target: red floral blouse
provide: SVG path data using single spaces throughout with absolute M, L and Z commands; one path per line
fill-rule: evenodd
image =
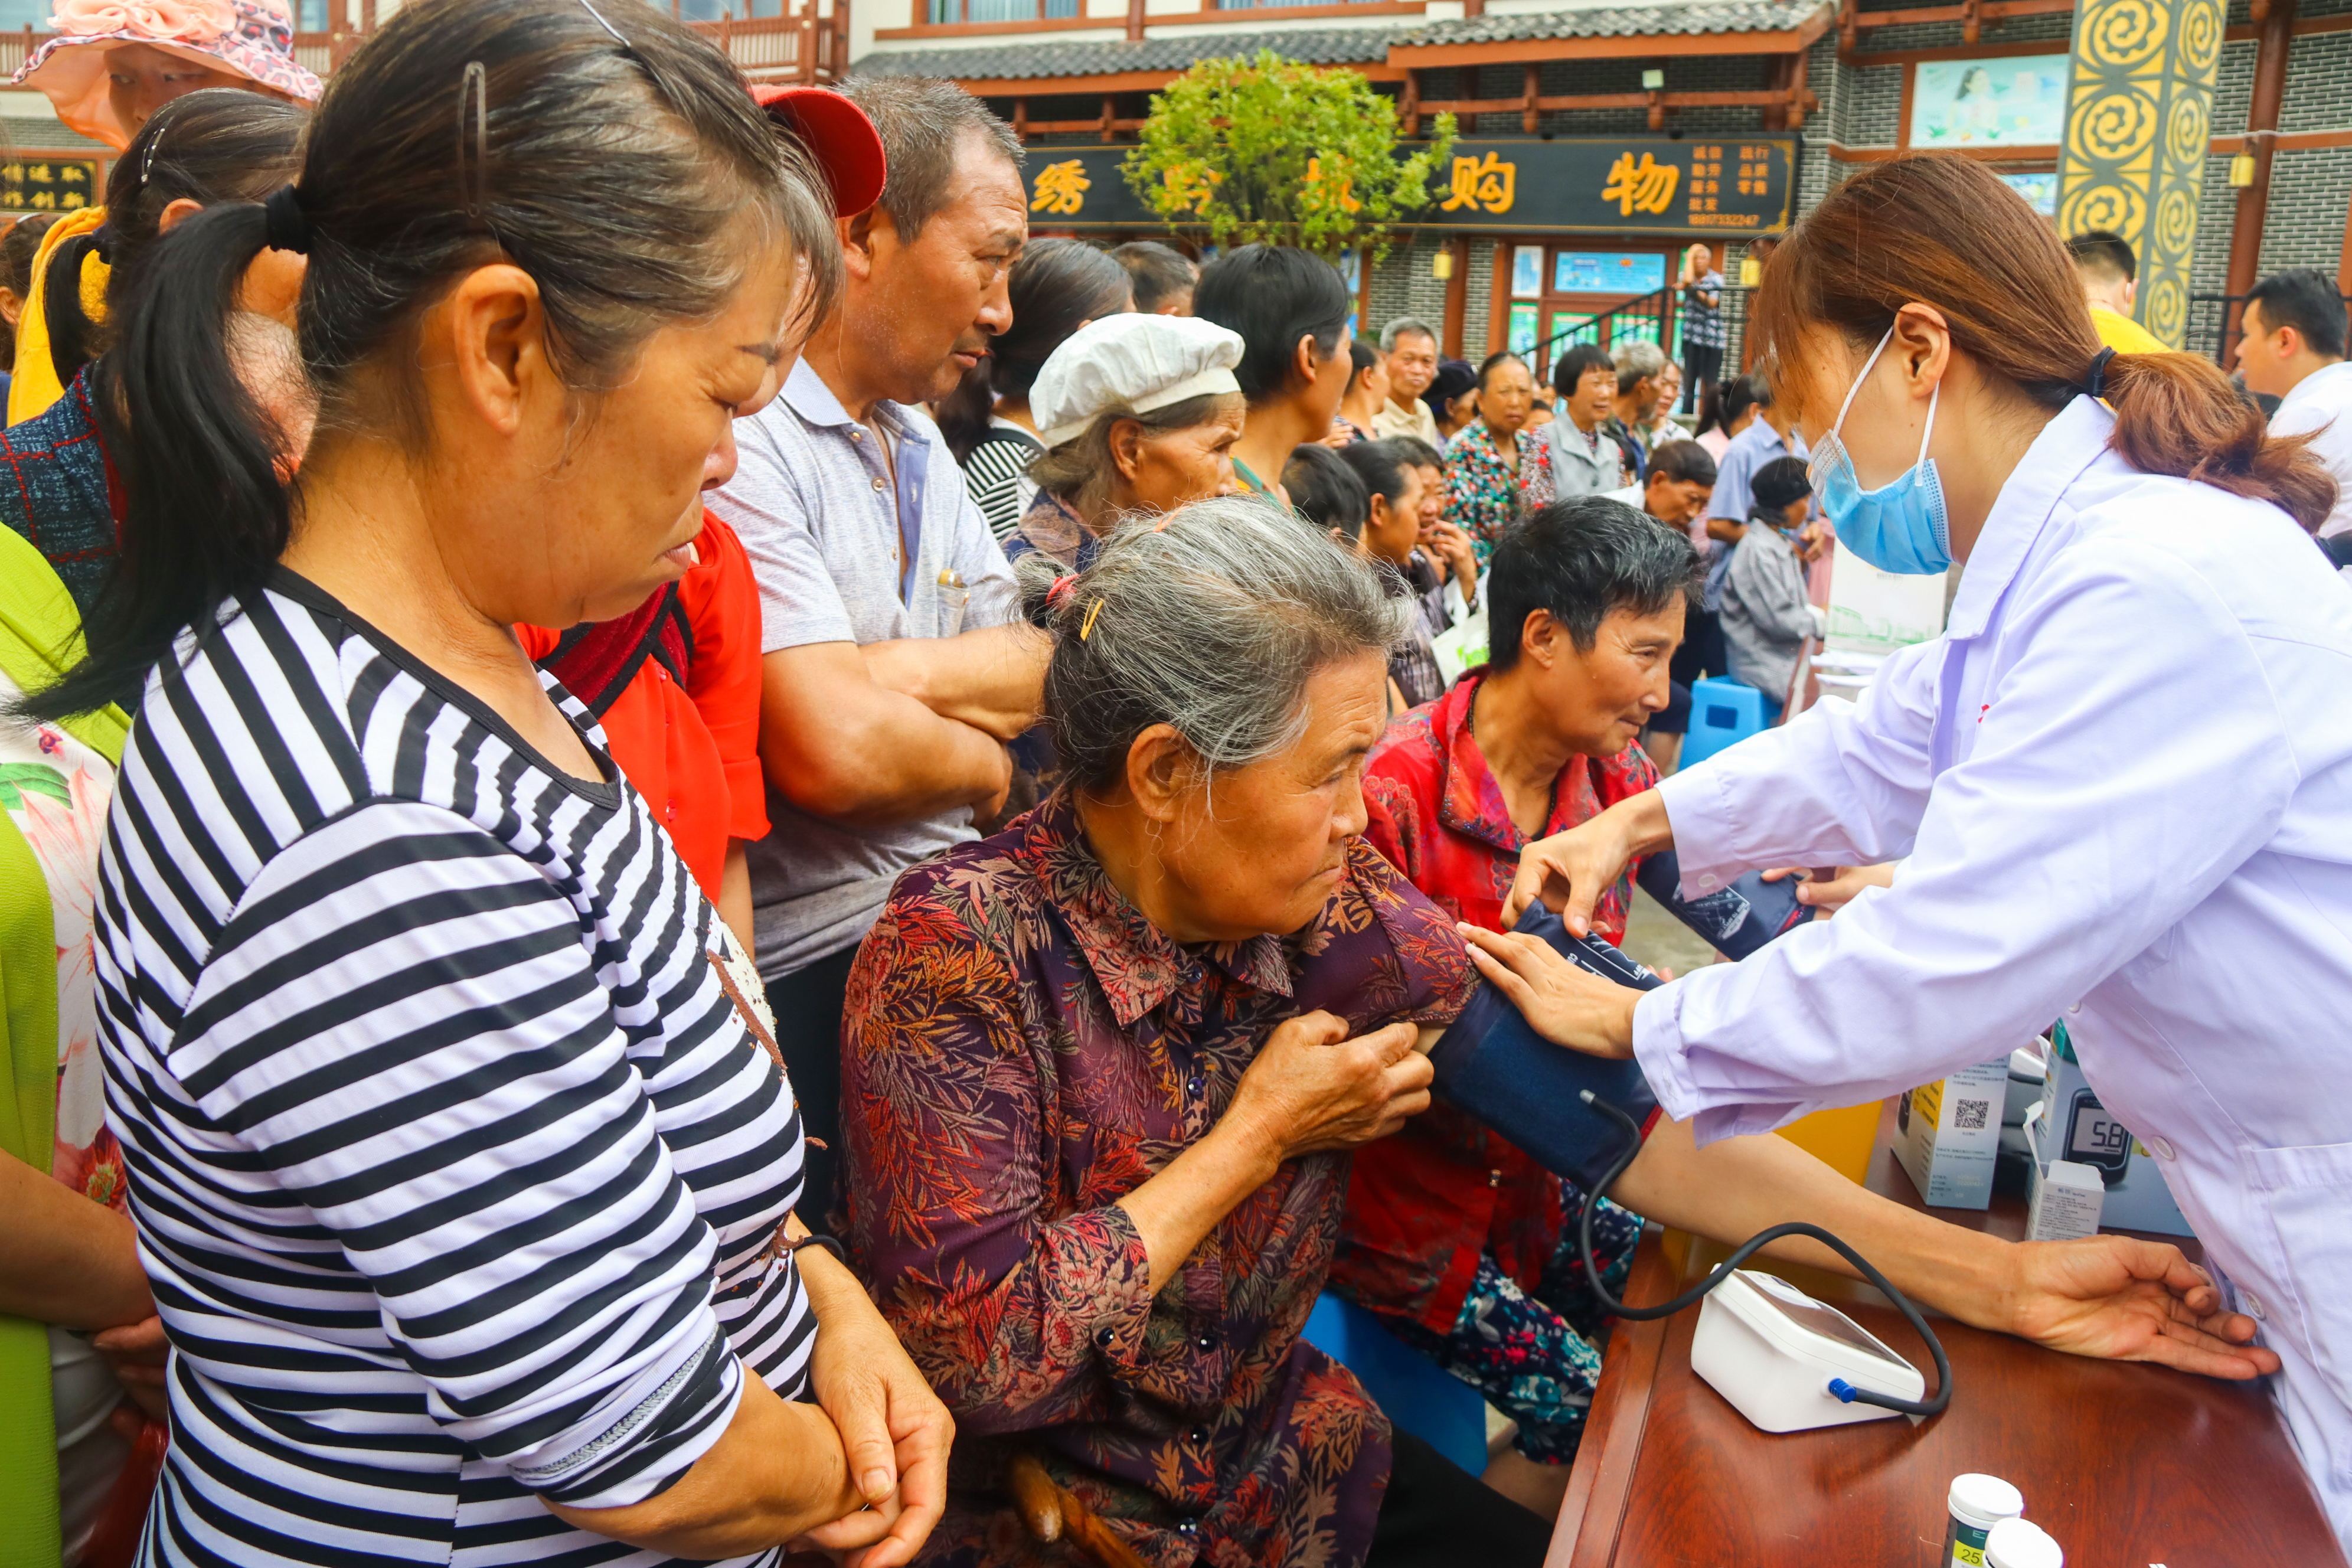
M 1149 924 L 1100 868 L 1066 793 L 990 837 L 906 871 L 860 952 L 849 984 L 844 1059 L 844 1111 L 853 1254 L 882 1309 L 959 1422 L 951 1505 L 922 1561 L 975 1567 L 1045 1560 L 1024 1536 L 1000 1479 L 1008 1451 L 1025 1446 L 1153 1564 L 1259 1568 L 1360 1563 L 1368 1549 L 1389 1467 L 1389 1426 L 1352 1376 L 1299 1339 L 1337 1244 L 1349 1160 L 1338 1154 L 1297 1158 L 1219 1224 L 1157 1296 L 1148 1296 L 1144 1244 L 1118 1201 L 1213 1127 L 1267 1031 L 1297 1013 L 1327 1008 L 1360 1030 L 1401 1017 L 1444 1023 L 1458 1013 L 1475 980 L 1452 923 L 1360 840 L 1350 847 L 1347 882 L 1304 932 L 1212 947 L 1182 947 Z
M 1333 1288 L 1367 1307 L 1408 1317 L 1440 1335 L 1453 1329 L 1484 1248 L 1530 1293 L 1561 1238 L 1565 1221 L 1560 1181 L 1507 1141 L 1441 1102 L 1390 1139 L 1366 1150 L 1353 1174 L 1343 1236 L 1329 1278 Z M 1368 760 L 1363 785 L 1370 818 L 1365 837 L 1448 916 L 1501 930 L 1501 910 L 1525 844 L 1471 729 L 1472 703 L 1486 674 L 1475 670 L 1438 701 L 1412 710 L 1394 721 Z M 1585 822 L 1609 805 L 1655 785 L 1657 772 L 1637 742 L 1612 758 L 1578 758 L 1560 774 L 1545 837 Z M 1613 943 L 1622 941 L 1636 861 L 1595 905 L 1593 930 Z

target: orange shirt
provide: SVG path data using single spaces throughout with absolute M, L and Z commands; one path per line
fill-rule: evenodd
M 679 853 L 710 900 L 718 899 L 729 840 L 763 837 L 769 829 L 758 748 L 761 665 L 761 604 L 749 560 L 732 528 L 707 511 L 696 545 L 699 560 L 677 585 L 690 639 L 683 684 L 656 658 L 648 657 L 600 718 L 614 761 L 668 831 Z M 526 625 L 515 628 L 525 650 L 536 661 L 554 651 L 559 633 Z

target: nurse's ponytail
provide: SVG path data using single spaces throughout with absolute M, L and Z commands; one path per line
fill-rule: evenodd
M 1833 411 L 1844 387 L 1818 385 L 1819 367 L 1802 347 L 1807 332 L 1827 328 L 1867 352 L 1906 302 L 1927 303 L 1944 316 L 1957 347 L 2040 405 L 2054 411 L 2085 392 L 2105 398 L 2117 416 L 2113 446 L 2125 459 L 2144 472 L 2189 479 L 2281 507 L 2308 531 L 2316 529 L 2334 505 L 2336 486 L 2301 437 L 2272 438 L 2260 410 L 2209 360 L 2185 353 L 2105 354 L 2093 327 L 2076 269 L 2052 228 L 1981 163 L 1957 154 L 1934 153 L 1891 159 L 1837 186 L 1794 230 L 1770 260 L 1749 318 L 1770 368 L 1776 396 L 1807 414 Z

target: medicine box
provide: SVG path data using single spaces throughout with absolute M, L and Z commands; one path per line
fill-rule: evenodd
M 2194 1235 L 2169 1192 L 2159 1160 L 2119 1121 L 2108 1114 L 2084 1079 L 2069 1042 L 2050 1051 L 2048 1081 L 2041 1116 L 2036 1159 L 2039 1165 L 2055 1159 L 2087 1164 L 2098 1173 L 2105 1189 L 2099 1223 L 2103 1229 L 2137 1231 L 2173 1236 Z
M 2009 1078 L 2010 1058 L 2004 1056 L 1905 1093 L 1899 1104 L 1897 1155 L 1927 1205 L 1982 1210 L 1989 1207 Z
M 2038 1115 L 2027 1123 L 2024 1135 L 2035 1159 L 2029 1193 L 2026 1241 L 2074 1240 L 2095 1234 L 2099 1227 L 2105 1187 L 2098 1173 L 2087 1164 L 2064 1160 L 2044 1161 L 2041 1158 L 2041 1123 Z

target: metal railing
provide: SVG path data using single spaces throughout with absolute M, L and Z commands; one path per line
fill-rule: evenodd
M 1635 339 L 1658 343 L 1677 364 L 1682 362 L 1680 286 L 1671 285 L 1601 310 L 1572 315 L 1565 310 L 1554 310 L 1552 333 L 1540 341 L 1528 357 L 1538 379 L 1547 377 L 1557 354 L 1578 343 L 1591 343 L 1608 350 L 1620 342 Z M 1724 327 L 1723 375 L 1735 374 L 1742 363 L 1748 289 L 1728 282 L 1720 289 L 1719 317 Z

